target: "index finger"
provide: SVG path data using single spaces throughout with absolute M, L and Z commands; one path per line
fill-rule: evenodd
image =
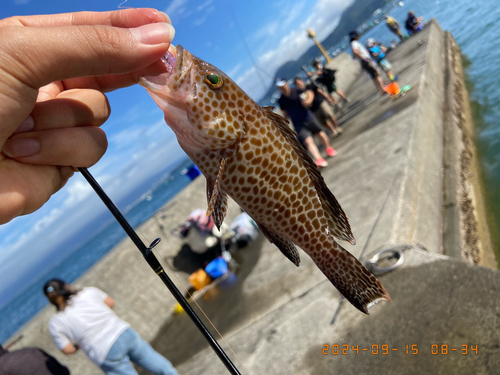
M 101 25 L 127 28 L 138 27 L 148 23 L 163 22 L 172 23 L 167 14 L 151 8 L 125 9 L 115 11 L 101 12 L 87 12 L 65 13 L 52 15 L 34 16 L 15 16 L 1 21 L 0 26 L 10 25 L 15 26 L 37 27 L 56 26 Z

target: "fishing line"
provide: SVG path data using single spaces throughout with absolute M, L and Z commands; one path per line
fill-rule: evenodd
M 151 250 L 155 253 L 161 265 L 169 269 L 174 276 L 174 277 L 180 285 L 186 296 L 187 294 L 192 302 L 196 305 L 203 315 L 232 353 L 247 373 L 250 374 L 249 370 L 246 367 L 242 361 L 222 334 L 217 328 L 215 324 L 211 320 L 206 313 L 194 298 L 192 293 L 190 293 L 188 288 L 178 276 L 168 262 L 164 260 L 162 255 L 158 252 L 156 246 L 159 242 L 158 239 L 150 242 L 147 236 L 143 233 L 137 228 L 126 214 L 121 213 L 127 220 L 129 224 L 142 238 L 146 243 L 155 243 L 154 247 L 150 246 Z M 158 213 L 156 212 L 153 217 Z
M 163 269 L 162 262 L 157 260 L 163 258 L 158 252 L 152 249 L 162 240 L 158 238 L 151 242 L 149 247 L 146 247 L 141 239 L 136 232 L 137 232 L 148 242 L 147 236 L 134 226 L 131 220 L 119 211 L 117 207 L 111 200 L 86 168 L 78 168 L 84 177 L 114 216 L 128 235 L 132 241 L 141 252 L 148 263 L 155 272 L 162 280 L 180 305 L 193 321 L 197 327 L 206 338 L 212 348 L 219 357 L 230 373 L 240 375 L 238 370 L 198 317 L 185 298 L 180 292 Z M 168 262 L 163 262 L 166 266 L 174 275 L 176 279 L 186 293 L 196 305 L 213 328 L 228 347 L 248 374 L 250 373 L 241 360 L 217 328 L 194 298 L 183 283 L 176 274 Z M 151 16 L 136 8 L 125 6 L 123 5 L 129 1 L 126 0 L 118 5 L 118 9 L 133 9 L 142 13 L 155 23 Z M 158 259 L 155 255 L 158 255 Z
M 254 59 L 250 49 L 247 43 L 243 33 L 240 27 L 235 14 L 232 8 L 231 3 L 232 2 L 228 2 L 228 7 L 231 14 L 237 30 L 239 34 L 246 51 L 251 61 L 251 62 L 255 69 L 260 82 L 264 89 L 268 88 L 265 83 L 260 73 L 262 72 L 267 75 L 266 76 L 272 80 L 273 78 L 268 75 L 267 73 L 263 72 L 261 68 L 259 67 Z
M 402 172 L 403 164 L 402 164 L 397 171 L 393 179 L 382 204 L 380 208 L 376 219 L 372 227 L 372 229 L 358 258 L 360 262 L 364 254 L 368 247 L 371 238 L 374 232 L 373 228 L 374 229 L 379 221 L 383 210 L 388 200 L 391 191 L 395 183 L 397 178 L 400 174 Z M 330 325 L 333 325 L 339 313 L 345 299 L 342 295 L 338 305 L 338 306 L 330 323 Z
M 158 258 L 161 265 L 169 269 L 185 294 L 190 297 L 189 298 L 198 308 L 202 314 L 207 320 L 212 327 L 229 349 L 247 373 L 250 374 L 249 370 L 246 367 L 243 362 L 236 353 L 216 326 L 208 316 L 207 314 L 198 303 L 196 299 L 193 298 L 193 294 L 189 292 L 189 289 L 183 282 L 175 272 L 171 265 L 164 259 L 162 255 L 158 251 L 156 246 L 152 250 Z M 134 230 L 138 232 L 144 238 L 146 243 L 150 242 L 146 235 L 141 232 L 138 228 L 136 228 L 129 218 L 124 214 L 123 215 L 127 218 Z M 155 223 L 159 226 L 159 220 Z M 154 217 L 159 212 L 157 212 L 152 216 Z
M 237 375 L 241 375 L 230 359 L 211 334 L 200 319 L 196 314 L 187 301 L 169 277 L 160 263 L 152 250 L 160 241 L 160 238 L 155 239 L 147 248 L 145 245 L 116 206 L 100 186 L 87 169 L 79 167 L 78 169 L 119 223 L 143 255 L 146 261 L 164 283 L 181 306 L 193 322 L 209 343 L 212 348 L 231 374 Z
M 247 373 L 250 375 L 250 373 L 242 361 L 232 348 L 218 329 L 195 299 L 193 298 L 193 294 L 189 292 L 189 291 L 183 283 L 175 273 L 168 263 L 162 259 L 161 255 L 160 255 L 155 248 L 153 251 L 158 254 L 161 263 L 165 263 L 166 266 L 172 271 L 174 276 L 183 288 L 185 293 L 189 296 L 191 301 L 196 305 L 203 315 L 208 321 L 213 328 L 228 347 L 229 349 L 239 362 Z

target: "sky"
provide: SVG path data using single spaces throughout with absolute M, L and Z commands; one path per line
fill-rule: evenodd
M 173 45 L 180 44 L 192 53 L 216 66 L 230 76 L 255 100 L 259 100 L 271 85 L 275 72 L 281 65 L 302 55 L 313 43 L 306 35 L 306 28 L 315 30 L 319 41 L 329 35 L 337 25 L 343 12 L 355 0 L 249 0 L 243 1 L 215 0 L 129 1 L 122 6 L 131 7 L 151 7 L 165 12 L 169 15 L 176 30 Z M 178 145 L 173 133 L 163 120 L 163 114 L 143 88 L 138 85 L 107 94 L 112 110 L 111 116 L 102 127 L 107 134 L 109 145 L 106 154 L 90 171 L 114 202 L 127 202 L 139 198 L 148 188 L 145 183 L 163 174 L 187 157 Z M 0 308 L 6 301 L 14 284 L 18 290 L 28 286 L 36 277 L 35 269 L 41 274 L 47 268 L 61 260 L 72 248 L 61 247 L 73 239 L 85 237 L 81 230 L 105 213 L 105 208 L 82 177 L 78 173 L 39 210 L 31 215 L 20 217 L 0 227 Z M 87 0 L 83 1 L 53 0 L 2 0 L 0 18 L 21 15 L 49 14 L 82 11 L 99 11 L 118 10 L 122 0 Z

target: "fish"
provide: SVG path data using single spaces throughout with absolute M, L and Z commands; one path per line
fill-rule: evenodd
M 338 243 L 337 239 L 356 244 L 346 215 L 335 197 L 326 184 L 319 170 L 297 139 L 297 135 L 289 126 L 288 120 L 273 112 L 273 107 L 262 107 L 252 99 L 228 76 L 214 66 L 195 56 L 181 46 L 171 47 L 162 60 L 166 71 L 158 76 L 141 77 L 140 82 L 164 113 L 165 120 L 176 135 L 179 145 L 197 166 L 206 179 L 207 215 L 212 215 L 215 224 L 219 229 L 226 215 L 229 196 L 254 220 L 265 237 L 272 243 L 296 266 L 300 266 L 300 255 L 296 246 L 303 250 L 337 289 L 354 307 L 367 314 L 370 306 L 382 300 L 392 301 L 389 294 L 378 280 L 351 254 Z

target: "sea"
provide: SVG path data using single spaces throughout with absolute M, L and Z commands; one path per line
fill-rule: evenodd
M 443 29 L 450 31 L 462 50 L 467 76 L 467 86 L 469 90 L 476 129 L 475 140 L 479 153 L 479 160 L 482 170 L 482 179 L 487 203 L 489 220 L 495 246 L 497 259 L 500 259 L 500 231 L 495 229 L 500 227 L 500 76 L 497 71 L 500 58 L 500 8 L 495 0 L 468 1 L 464 0 L 411 0 L 395 3 L 390 13 L 403 27 L 408 11 L 412 10 L 416 15 L 427 20 L 435 17 Z M 17 297 L 0 310 L 0 343 L 3 343 L 47 304 L 46 298 L 42 295 L 41 290 L 44 281 L 52 277 L 59 277 L 72 282 L 84 273 L 121 241 L 125 238 L 125 234 L 119 225 L 113 221 L 40 279 L 36 281 Z M 127 212 L 127 216 L 135 226 L 145 221 L 190 183 L 190 179 L 176 171 L 166 180 L 161 182 L 139 202 Z M 388 45 L 395 39 L 382 21 L 363 35 L 361 41 L 371 37 Z
M 9 338 L 43 308 L 48 302 L 42 291 L 43 284 L 50 278 L 60 278 L 71 283 L 82 275 L 119 243 L 126 238 L 126 234 L 116 220 L 112 219 L 99 231 L 85 243 L 77 248 L 63 260 L 31 284 L 21 293 L 0 309 L 0 342 L 5 346 Z M 124 210 L 124 214 L 133 227 L 137 227 L 151 217 L 192 181 L 185 172 L 194 164 L 189 160 L 182 163 L 147 192 L 137 201 Z

